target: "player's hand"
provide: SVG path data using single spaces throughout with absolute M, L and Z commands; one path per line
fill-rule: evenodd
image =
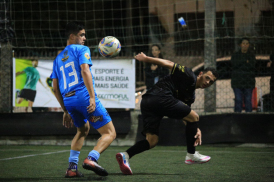
M 88 113 L 91 113 L 95 111 L 96 106 L 95 102 L 95 98 L 90 98 L 90 104 L 87 108 Z
M 71 117 L 67 111 L 65 111 L 63 115 L 63 126 L 67 127 L 65 128 L 69 128 L 73 127 L 73 121 Z
M 195 141 L 194 144 L 195 147 L 202 144 L 202 134 L 200 129 L 198 128 L 197 127 L 197 132 L 195 136 L 193 137 L 197 139 Z
M 143 62 L 144 62 L 146 57 L 148 57 L 142 52 L 138 54 L 135 56 L 135 59 L 140 61 Z

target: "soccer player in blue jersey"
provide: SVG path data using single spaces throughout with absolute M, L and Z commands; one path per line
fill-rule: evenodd
M 79 22 L 71 22 L 66 25 L 67 47 L 55 58 L 53 65 L 53 70 L 51 77 L 53 80 L 53 91 L 64 112 L 63 117 L 63 125 L 68 128 L 72 127 L 73 123 L 77 128 L 77 132 L 72 141 L 69 160 L 69 166 L 64 177 L 81 177 L 84 175 L 77 170 L 80 151 L 83 145 L 83 143 L 88 134 L 90 129 L 91 124 L 101 135 L 95 147 L 89 153 L 86 159 L 84 160 L 82 165 L 84 169 L 91 170 L 101 176 L 107 176 L 108 174 L 106 170 L 98 164 L 98 160 L 101 154 L 112 142 L 116 137 L 116 132 L 112 120 L 107 111 L 103 106 L 98 98 L 94 88 L 94 80 L 91 71 L 92 62 L 90 56 L 90 51 L 88 47 L 84 46 L 84 43 L 86 39 L 84 25 Z
M 209 87 L 216 81 L 218 74 L 214 68 L 207 68 L 196 76 L 191 69 L 180 65 L 170 61 L 158 58 L 153 58 L 141 53 L 135 56 L 135 58 L 140 61 L 165 67 L 171 70 L 171 74 L 158 81 L 153 87 L 142 96 L 141 106 L 141 110 L 144 128 L 142 134 L 147 138 L 138 142 L 127 150 L 116 154 L 116 158 L 123 174 L 133 175 L 129 162 L 129 159 L 137 154 L 153 148 L 157 145 L 159 138 L 159 128 L 161 119 L 165 116 L 176 119 L 182 119 L 186 125 L 186 132 L 187 154 L 185 160 L 185 164 L 196 164 L 208 162 L 211 158 L 201 154 L 195 150 L 195 146 L 202 144 L 201 136 L 201 132 L 198 127 L 199 115 L 190 108 L 195 99 L 195 89 L 203 89 Z

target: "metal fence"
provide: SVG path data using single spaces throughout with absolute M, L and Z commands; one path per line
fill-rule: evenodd
M 90 48 L 92 59 L 100 58 L 97 46 L 102 37 L 109 35 L 115 35 L 122 44 L 122 51 L 117 59 L 131 58 L 140 51 L 152 56 L 152 44 L 160 45 L 163 58 L 173 61 L 191 68 L 197 74 L 209 60 L 216 65 L 217 70 L 221 73 L 225 71 L 229 74 L 222 74 L 223 77 L 218 80 L 212 91 L 197 89 L 196 94 L 196 102 L 192 105 L 193 109 L 203 113 L 207 107 L 205 92 L 210 94 L 215 93 L 214 112 L 234 112 L 234 101 L 235 97 L 231 85 L 231 66 L 229 61 L 233 53 L 239 50 L 238 42 L 243 37 L 248 37 L 250 41 L 250 52 L 255 55 L 260 69 L 256 69 L 256 106 L 252 112 L 265 111 L 273 111 L 273 99 L 270 93 L 270 80 L 273 70 L 267 66 L 274 49 L 274 23 L 273 2 L 268 0 L 240 1 L 212 0 L 208 1 L 200 0 L 167 1 L 147 0 L 124 0 L 118 1 L 114 0 L 100 1 L 71 1 L 65 0 L 48 2 L 40 0 L 25 2 L 18 0 L 5 0 L 0 3 L 1 8 L 0 25 L 1 61 L 0 112 L 24 112 L 22 108 L 12 108 L 13 71 L 12 58 L 54 60 L 58 51 L 65 47 L 66 39 L 64 35 L 64 28 L 67 22 L 72 20 L 83 21 L 86 26 L 87 38 L 86 45 Z M 139 109 L 141 95 L 145 93 L 147 77 L 145 70 L 150 69 L 150 65 L 146 65 L 137 61 L 136 66 L 136 109 Z M 180 17 L 184 18 L 187 26 L 183 28 L 178 21 Z M 214 42 L 215 49 L 210 51 L 206 42 Z M 59 108 L 50 108 L 46 111 L 62 111 Z M 208 18 L 207 12 L 215 12 Z M 209 31 L 207 26 L 211 21 L 212 25 Z M 210 34 L 214 36 L 208 40 Z M 41 108 L 36 111 L 45 111 Z

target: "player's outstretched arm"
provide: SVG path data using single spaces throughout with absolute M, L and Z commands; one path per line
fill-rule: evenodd
M 174 66 L 174 62 L 168 60 L 157 58 L 155 58 L 147 56 L 142 52 L 138 54 L 135 57 L 135 59 L 140 61 L 143 62 L 159 65 L 159 66 L 168 68 L 168 69 L 172 70 L 173 66 Z
M 22 71 L 19 71 L 21 72 L 16 72 L 16 76 L 18 76 L 26 72 Z

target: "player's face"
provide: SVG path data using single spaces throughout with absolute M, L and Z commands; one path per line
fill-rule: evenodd
M 74 38 L 75 44 L 85 45 L 84 44 L 86 39 L 85 35 L 86 37 L 85 30 L 85 29 L 81 30 L 80 30 L 77 35 L 76 34 Z
M 32 63 L 33 67 L 37 67 L 38 65 L 38 61 L 32 61 Z
M 216 78 L 211 71 L 209 71 L 205 73 L 201 72 L 200 73 L 197 78 L 196 87 L 197 88 L 201 88 L 203 89 L 208 87 L 212 85 L 216 80 Z
M 153 56 L 158 58 L 160 53 L 160 51 L 158 47 L 157 46 L 153 46 L 152 49 L 152 54 Z

